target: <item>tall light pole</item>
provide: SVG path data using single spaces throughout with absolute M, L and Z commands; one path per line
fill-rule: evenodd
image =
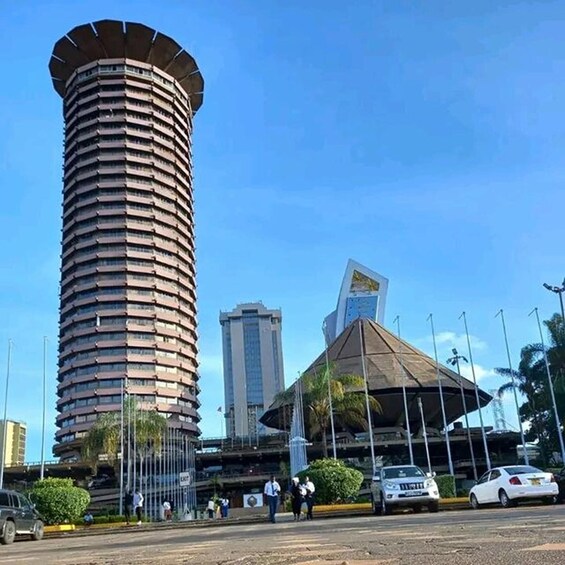
M 46 362 L 47 336 L 43 336 L 43 372 L 42 395 L 42 399 L 43 403 L 42 408 L 42 423 L 41 456 L 40 480 L 44 480 L 45 462 L 45 439 L 46 417 Z
M 328 397 L 330 417 L 331 430 L 332 436 L 332 440 L 333 458 L 337 460 L 335 429 L 333 409 L 333 405 L 331 389 L 331 376 L 330 371 L 329 356 L 328 352 L 329 344 L 326 321 L 324 320 L 322 327 L 323 335 L 324 333 L 325 350 L 325 354 L 326 374 L 328 381 Z
M 363 323 L 359 317 L 358 322 L 359 329 L 360 349 L 363 375 L 365 387 L 365 395 L 367 415 L 367 420 L 369 431 L 370 446 L 372 462 L 372 470 L 374 476 L 376 468 L 375 459 L 375 448 L 374 443 L 372 422 L 369 398 L 369 393 L 368 378 L 366 370 L 365 357 Z
M 457 349 L 453 348 L 452 352 L 454 356 L 446 361 L 448 363 L 456 367 L 459 377 L 459 383 L 466 428 L 473 471 L 475 481 L 478 480 L 478 476 L 477 471 L 473 445 L 470 431 L 467 408 L 466 400 L 462 382 L 460 367 L 460 360 L 468 362 L 464 356 L 458 354 Z
M 463 318 L 467 344 L 468 348 L 469 358 L 474 386 L 476 399 L 479 415 L 480 424 L 487 468 L 489 471 L 491 468 L 491 464 L 484 424 L 477 383 L 475 371 L 469 334 L 466 315 L 466 311 L 463 311 L 459 319 Z
M 546 283 L 543 284 L 543 287 L 552 292 L 558 294 L 560 303 L 561 314 L 562 320 L 562 324 L 565 325 L 565 311 L 564 307 L 563 294 L 565 291 L 565 278 L 562 283 L 561 287 L 550 285 Z
M 428 317 L 431 327 L 434 351 L 434 355 L 436 367 L 436 379 L 437 377 L 440 400 L 445 437 L 448 459 L 449 470 L 451 475 L 454 475 L 454 469 L 451 452 L 449 435 L 448 432 L 447 420 L 445 406 L 443 396 L 443 390 L 438 359 L 435 331 L 433 320 L 433 315 L 431 312 Z
M 517 387 L 515 381 L 508 341 L 506 326 L 505 322 L 504 313 L 501 308 L 495 317 L 500 316 L 502 324 L 504 338 L 512 385 L 514 399 L 520 434 L 524 452 L 524 460 L 526 465 L 529 465 L 529 457 L 525 440 L 523 427 L 521 419 L 517 393 Z
M 408 407 L 406 384 L 407 377 L 402 362 L 402 343 L 400 329 L 400 317 L 397 315 L 393 322 L 397 324 L 397 332 L 399 344 L 398 356 L 402 374 L 402 384 L 403 400 L 407 435 L 410 461 L 410 465 L 414 465 L 414 459 L 412 443 L 412 439 Z
M 538 327 L 541 341 L 544 359 L 550 392 L 557 431 L 561 452 L 562 462 L 565 462 L 565 448 L 562 429 L 561 431 L 561 422 L 557 407 L 552 379 L 544 341 L 542 329 L 539 317 L 538 308 L 536 307 L 530 312 L 529 316 L 535 312 Z
M 4 405 L 3 424 L 3 438 L 0 469 L 0 489 L 3 487 L 5 460 L 7 437 L 7 409 L 9 385 L 11 361 L 12 344 L 12 340 L 9 338 L 8 343 L 7 368 Z

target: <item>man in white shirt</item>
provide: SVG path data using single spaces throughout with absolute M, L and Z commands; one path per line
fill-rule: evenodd
M 275 479 L 274 475 L 272 475 L 269 481 L 265 484 L 264 491 L 269 509 L 269 518 L 272 523 L 275 523 L 275 517 L 278 505 L 278 497 L 281 491 L 280 487 L 278 483 Z
M 305 481 L 304 485 L 306 489 L 306 494 L 305 499 L 307 506 L 307 520 L 312 520 L 313 516 L 312 509 L 313 511 L 314 499 L 315 487 L 313 482 L 308 477 L 305 477 Z
M 142 514 L 144 498 L 139 489 L 137 489 L 134 494 L 133 500 L 133 504 L 137 518 L 137 525 L 142 525 Z

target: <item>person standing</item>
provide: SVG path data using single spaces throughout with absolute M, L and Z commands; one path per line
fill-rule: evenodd
M 315 486 L 308 476 L 306 476 L 304 486 L 306 490 L 305 500 L 307 507 L 307 520 L 313 520 L 313 510 L 315 491 Z
M 264 491 L 264 495 L 266 496 L 269 509 L 269 518 L 271 523 L 275 523 L 275 519 L 278 503 L 278 499 L 280 491 L 280 487 L 278 483 L 275 479 L 275 475 L 271 475 L 270 480 L 265 484 Z
M 172 508 L 170 502 L 166 499 L 165 499 L 162 506 L 163 508 L 163 517 L 166 522 L 172 521 Z
M 224 496 L 220 499 L 221 517 L 225 519 L 228 518 L 229 502 L 229 500 Z
M 301 508 L 303 501 L 302 488 L 299 483 L 299 477 L 293 477 L 291 487 L 290 489 L 292 510 L 294 518 L 294 521 L 299 521 L 301 512 Z
M 133 504 L 137 518 L 137 524 L 138 526 L 142 524 L 142 514 L 144 498 L 139 489 L 137 489 L 133 497 Z
M 133 511 L 133 502 L 134 498 L 129 488 L 125 493 L 123 502 L 124 506 L 124 513 L 127 525 L 130 525 L 130 523 Z
M 215 503 L 213 498 L 210 498 L 207 505 L 208 518 L 211 519 L 215 518 L 214 517 L 215 511 Z

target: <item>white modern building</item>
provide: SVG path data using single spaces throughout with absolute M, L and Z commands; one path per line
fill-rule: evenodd
M 282 316 L 280 310 L 269 310 L 261 302 L 240 304 L 230 312 L 220 312 L 222 332 L 225 404 L 225 416 L 227 437 L 253 437 L 274 431 L 259 423 L 259 419 L 273 401 L 276 393 L 284 389 L 284 376 L 281 331 Z
M 367 318 L 384 325 L 384 318 L 387 292 L 388 288 L 388 279 L 357 262 L 349 258 L 341 287 L 336 309 L 325 318 L 324 322 L 326 337 L 329 344 L 337 338 L 350 323 L 359 318 Z

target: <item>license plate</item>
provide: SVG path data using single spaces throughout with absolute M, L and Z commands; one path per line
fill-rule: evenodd
M 412 496 L 421 496 L 422 494 L 422 493 L 418 491 L 413 491 L 415 492 L 406 492 L 405 494 L 407 497 Z
M 541 484 L 541 480 L 536 478 L 532 479 L 529 480 L 531 480 L 531 484 L 534 485 L 539 485 Z

